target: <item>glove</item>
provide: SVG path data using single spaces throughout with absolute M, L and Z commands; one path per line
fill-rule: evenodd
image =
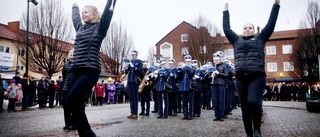
M 150 76 L 152 78 L 154 78 L 154 74 L 152 72 Z
M 216 74 L 220 74 L 219 73 L 217 70 L 213 72 Z
M 130 62 L 130 67 L 134 67 L 135 66 L 131 63 L 133 62 Z
M 171 78 L 173 75 L 171 72 L 170 74 Z
M 146 80 L 149 81 L 149 77 L 146 77 Z
M 199 79 L 197 78 L 201 78 L 197 75 L 194 75 L 194 78 Z

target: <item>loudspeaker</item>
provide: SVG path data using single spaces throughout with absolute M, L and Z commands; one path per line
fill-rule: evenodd
M 320 112 L 320 100 L 316 98 L 308 98 L 306 103 L 306 107 L 308 112 Z

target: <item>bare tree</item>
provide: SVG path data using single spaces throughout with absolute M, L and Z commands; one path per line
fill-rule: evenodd
M 320 42 L 320 7 L 318 2 L 309 1 L 307 10 L 306 14 L 300 23 L 300 28 L 298 32 L 298 37 L 294 47 L 294 66 L 296 66 L 297 73 L 302 79 L 304 81 L 308 82 L 309 84 L 318 81 L 319 76 L 319 72 L 318 68 L 319 66 L 318 62 L 318 58 Z
M 67 16 L 64 12 L 61 4 L 61 0 L 46 0 L 41 2 L 37 7 L 33 7 L 30 9 L 29 24 L 30 35 L 29 36 L 30 41 L 29 46 L 29 59 L 28 65 L 30 70 L 34 72 L 42 73 L 51 77 L 53 74 L 61 71 L 68 51 L 68 49 L 73 46 L 65 41 L 70 41 L 71 35 L 71 26 Z M 21 40 L 22 44 L 18 44 L 19 48 L 20 49 L 26 50 L 26 44 L 24 44 L 26 40 L 26 31 L 20 31 L 17 37 Z M 21 25 L 22 29 L 26 30 L 27 20 L 27 14 L 25 13 L 21 20 Z M 26 60 L 25 55 L 21 60 L 23 64 L 26 64 Z
M 122 60 L 130 57 L 130 51 L 134 48 L 132 39 L 127 32 L 126 28 L 120 21 L 116 22 L 112 22 L 108 31 L 107 36 L 102 43 L 101 50 L 104 55 L 108 57 L 106 58 L 102 58 L 102 65 L 105 71 L 118 75 L 119 74 L 122 67 Z
M 215 37 L 218 32 L 218 28 L 201 15 L 200 15 L 195 19 L 193 20 L 191 24 L 195 27 L 188 30 L 188 40 L 184 42 L 184 46 L 188 49 L 190 55 L 200 63 L 200 65 L 207 63 L 207 62 L 212 60 L 212 55 L 215 51 L 219 50 L 221 46 L 218 41 L 219 37 Z
M 148 55 L 147 59 L 148 57 L 148 61 L 150 65 L 150 66 L 154 65 L 155 61 L 154 63 L 155 59 L 155 55 L 154 57 L 155 53 L 155 46 L 151 46 L 152 47 L 149 47 L 148 51 Z

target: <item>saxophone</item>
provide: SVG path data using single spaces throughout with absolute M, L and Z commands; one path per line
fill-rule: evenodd
M 139 88 L 138 92 L 141 93 L 145 86 L 149 84 L 147 80 L 146 79 L 148 75 L 148 70 L 147 70 L 140 85 L 139 84 Z

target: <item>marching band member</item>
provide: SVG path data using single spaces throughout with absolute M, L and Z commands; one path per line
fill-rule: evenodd
M 142 61 L 139 59 L 137 59 L 138 55 L 138 51 L 134 50 L 131 53 L 132 60 L 128 63 L 125 64 L 125 69 L 126 67 L 125 73 L 128 74 L 127 84 L 127 88 L 129 93 L 130 109 L 131 113 L 127 118 L 132 119 L 136 119 L 138 118 L 137 114 L 138 110 L 138 89 L 141 81 L 142 67 Z
M 228 72 L 228 77 L 225 78 L 226 82 L 225 103 L 225 116 L 233 114 L 231 113 L 232 109 L 231 102 L 232 97 L 234 94 L 232 91 L 233 82 L 232 78 L 234 74 L 233 72 L 230 64 L 231 64 L 230 60 L 226 57 L 223 58 L 223 63 L 226 67 Z
M 196 83 L 196 89 L 194 93 L 194 102 L 193 117 L 200 117 L 201 111 L 201 98 L 202 88 L 203 90 L 202 85 L 204 77 L 203 68 L 198 68 L 198 61 L 196 60 L 194 60 L 191 62 L 193 67 L 196 69 L 195 72 L 194 78 Z
M 138 115 L 144 115 L 149 116 L 150 108 L 150 94 L 151 88 L 149 84 L 146 84 L 142 91 L 140 95 L 141 95 L 141 113 Z M 141 61 L 143 62 L 142 75 L 143 76 L 145 76 L 148 71 L 148 61 L 144 60 L 146 61 Z M 146 104 L 146 109 L 145 107 Z M 147 80 L 146 81 L 147 83 Z
M 160 60 L 160 69 L 158 70 L 158 74 L 151 77 L 155 77 L 155 81 L 157 81 L 157 85 L 156 87 L 158 102 L 158 119 L 163 118 L 167 118 L 168 116 L 168 93 L 169 92 L 165 91 L 165 81 L 166 83 L 168 78 L 170 74 L 170 73 L 168 68 L 164 68 L 166 63 L 165 59 L 161 59 L 163 60 Z M 164 108 L 163 110 L 163 105 L 162 100 L 164 101 Z M 163 98 L 162 98 L 162 94 L 165 97 Z
M 212 81 L 211 85 L 212 84 L 211 88 L 212 92 L 212 100 L 214 103 L 214 108 L 215 116 L 216 118 L 212 120 L 214 121 L 223 121 L 224 113 L 225 105 L 224 107 L 225 101 L 225 87 L 226 83 L 224 79 L 228 76 L 228 74 L 226 66 L 223 64 L 221 56 L 223 55 L 219 54 L 214 54 L 214 62 L 216 65 L 216 70 L 211 74 Z
M 193 101 L 193 93 L 190 88 L 191 86 L 191 81 L 193 81 L 193 77 L 195 72 L 193 68 L 191 66 L 191 62 L 192 58 L 190 55 L 186 55 L 184 58 L 185 62 L 185 66 L 182 68 L 181 75 L 182 77 L 179 91 L 180 91 L 182 95 L 183 105 L 183 112 L 184 116 L 183 116 L 182 120 L 186 120 L 186 119 L 190 120 L 192 119 Z
M 168 61 L 170 71 L 170 75 L 169 82 L 172 87 L 172 89 L 170 93 L 168 93 L 169 102 L 168 109 L 168 115 L 177 116 L 177 102 L 178 104 L 177 100 L 178 98 L 177 94 L 178 96 L 177 89 L 177 85 L 176 85 L 178 81 L 177 79 L 178 73 L 178 69 L 175 67 L 174 66 L 175 60 L 173 59 L 169 59 L 169 63 Z
M 149 81 L 153 81 L 152 82 L 151 86 L 150 84 L 152 92 L 152 96 L 154 103 L 154 110 L 150 111 L 153 113 L 158 113 L 158 102 L 156 89 L 157 83 L 158 82 L 153 79 L 155 78 L 150 76 L 153 75 L 153 72 L 157 71 L 157 70 L 159 67 L 160 60 L 157 60 L 154 66 L 153 65 L 154 69 L 152 73 L 148 75 Z
M 210 100 L 212 96 L 211 91 L 211 76 L 212 72 L 208 70 L 213 68 L 212 62 L 208 62 L 205 66 L 207 67 L 207 69 L 204 76 L 204 85 L 203 89 L 204 87 L 203 102 L 203 109 L 204 107 L 207 111 L 208 110 L 212 109 L 213 103 L 213 101 L 211 104 L 211 100 Z

